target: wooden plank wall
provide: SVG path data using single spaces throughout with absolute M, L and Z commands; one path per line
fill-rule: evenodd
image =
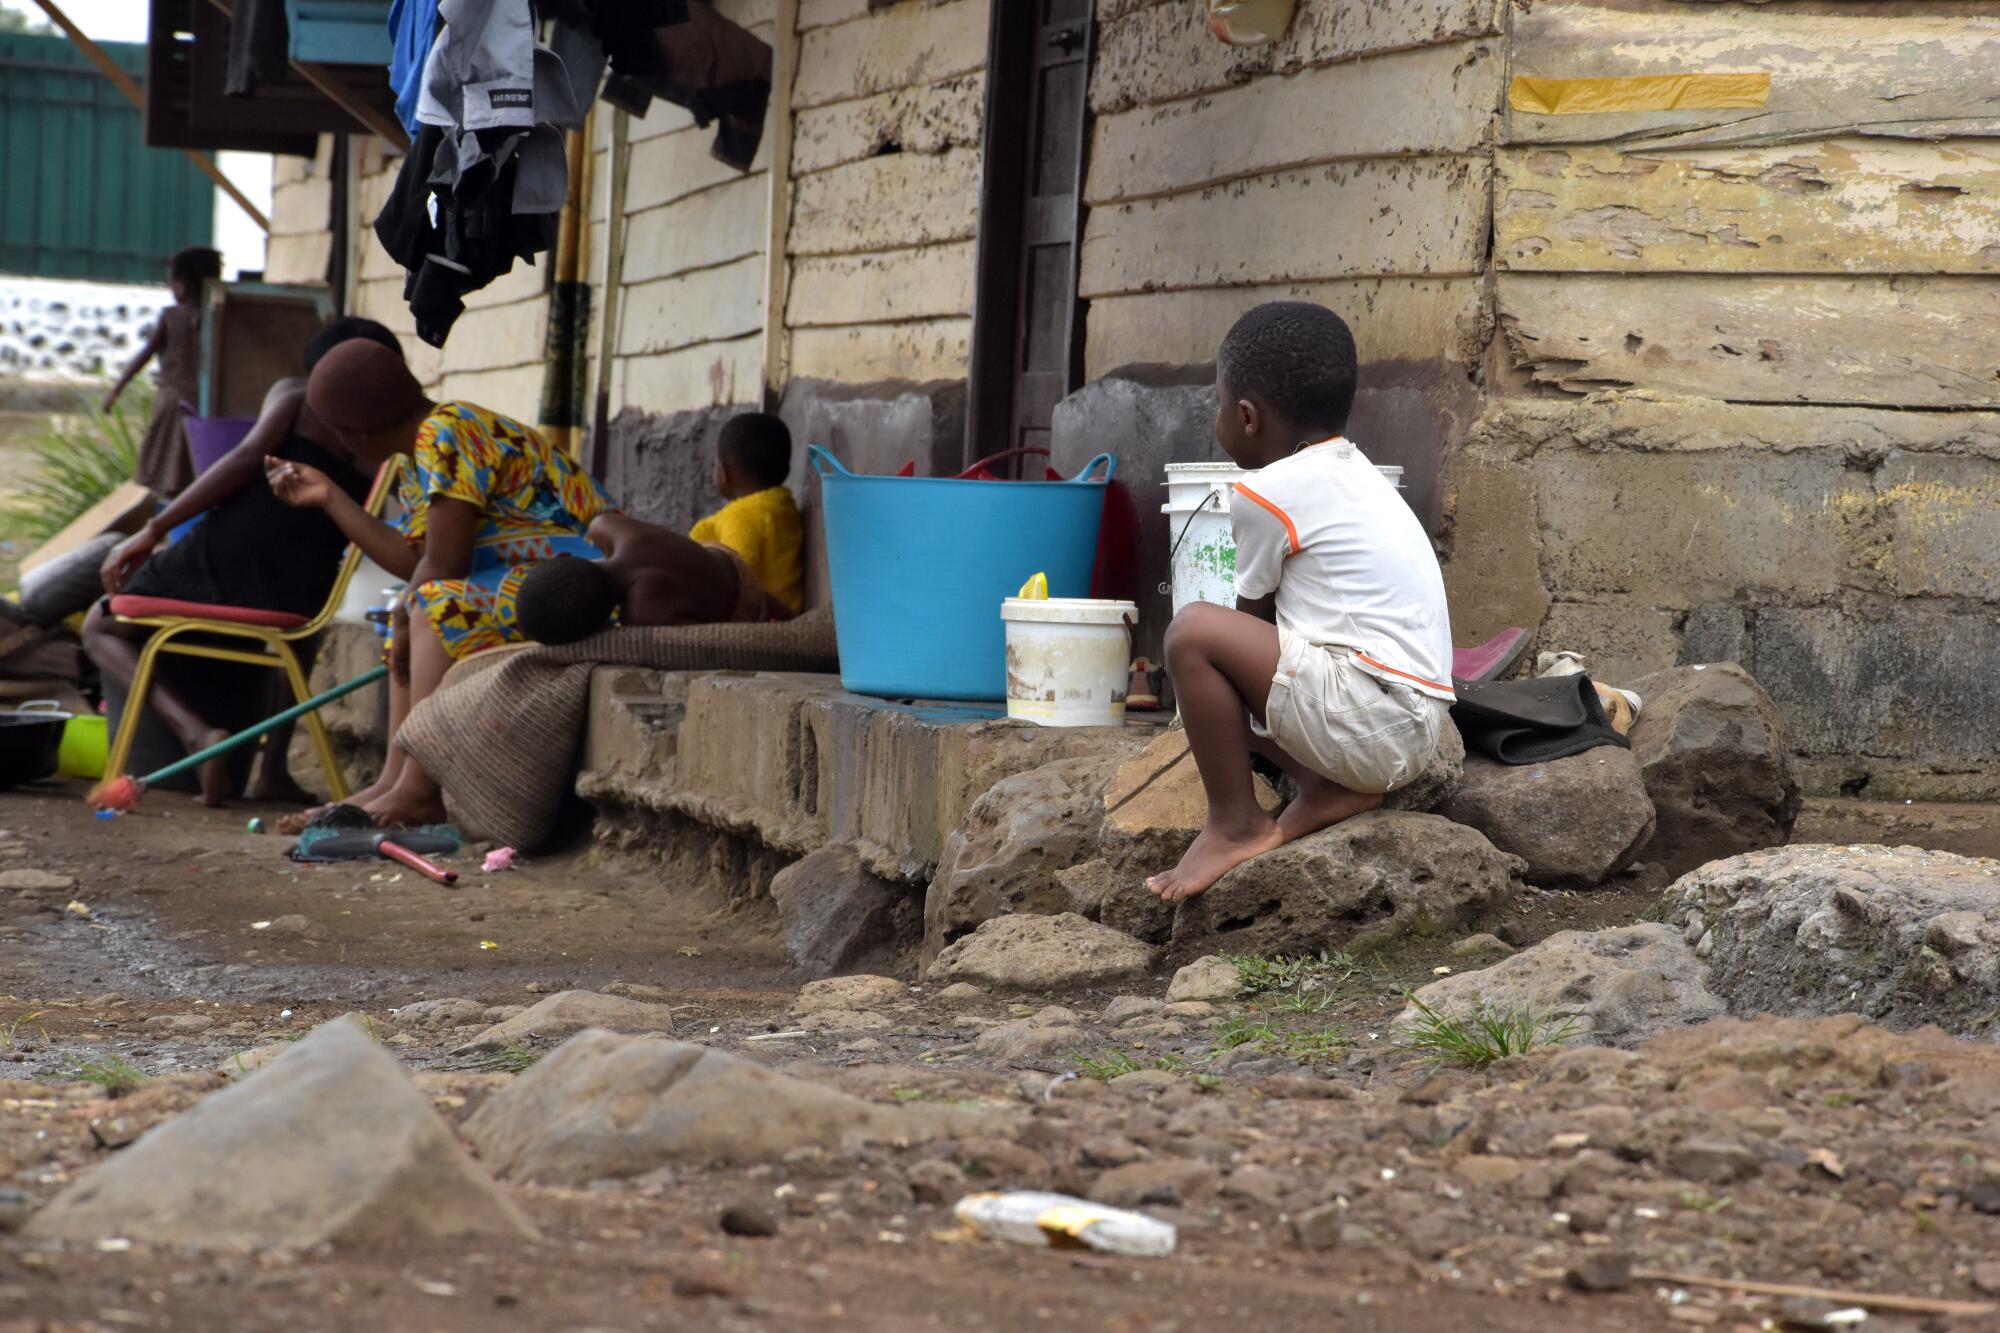
M 768 134 L 749 173 L 740 172 L 711 156 L 716 127 L 699 128 L 686 110 L 656 100 L 646 117 L 631 122 L 624 208 L 625 234 L 610 386 L 610 412 L 630 406 L 651 412 L 670 412 L 760 401 L 763 280 L 768 184 Z M 590 282 L 600 281 L 609 200 L 612 108 L 599 102 L 595 121 Z M 717 9 L 768 42 L 773 38 L 774 0 L 719 0 Z M 593 385 L 603 303 L 597 299 L 592 310 Z
M 1302 0 L 1286 38 L 1262 48 L 1228 48 L 1209 34 L 1200 5 L 1136 0 L 1098 0 L 1099 44 L 1090 92 L 1094 116 L 1080 285 L 1087 307 L 1086 379 L 1139 363 L 1206 363 L 1232 320 L 1260 301 L 1290 298 L 1317 300 L 1349 316 L 1365 361 L 1442 358 L 1469 364 L 1480 355 L 1495 120 L 1505 69 L 1498 0 L 1412 0 L 1387 6 Z
M 279 154 L 273 158 L 273 199 L 270 213 L 271 223 L 264 273 L 268 282 L 293 284 L 321 284 L 327 281 L 332 237 L 331 227 L 332 185 L 330 174 L 330 151 L 314 159 Z M 322 137 L 322 146 L 330 149 L 331 139 Z
M 1842 0 L 1778 7 L 1669 0 L 1516 1 L 1512 17 L 1512 73 L 1552 78 L 1723 72 L 1770 74 L 1764 107 L 1551 115 L 1508 112 L 1496 169 L 1494 226 L 1499 318 L 1515 358 L 1535 382 L 1573 391 L 1629 386 L 1739 402 L 1871 405 L 1928 409 L 2000 407 L 1993 355 L 1965 333 L 2000 318 L 2000 79 L 2000 11 L 1987 4 L 1872 5 Z
M 799 67 L 794 92 L 792 207 L 787 246 L 791 267 L 785 315 L 791 376 L 855 383 L 963 379 L 967 373 L 980 169 L 988 0 L 911 0 L 883 9 L 862 0 L 801 0 Z

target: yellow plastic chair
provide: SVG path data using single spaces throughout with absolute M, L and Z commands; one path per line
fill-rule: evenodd
M 154 629 L 142 650 L 116 736 L 104 768 L 106 776 L 124 776 L 161 653 L 265 667 L 283 672 L 298 704 L 312 698 L 307 676 L 292 646 L 319 634 L 339 611 L 362 556 L 358 547 L 349 544 L 325 604 L 310 618 L 279 612 L 122 595 L 111 598 L 110 609 L 120 623 Z M 306 713 L 304 720 L 334 801 L 343 801 L 350 792 L 319 712 Z M 401 458 L 390 461 L 379 471 L 365 506 L 370 516 L 381 517 L 400 472 Z M 252 641 L 254 649 L 214 643 L 214 639 Z M 183 636 L 204 636 L 193 641 Z

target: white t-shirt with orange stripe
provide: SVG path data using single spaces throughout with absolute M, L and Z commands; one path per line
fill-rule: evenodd
M 1252 474 L 1236 486 L 1231 512 L 1236 545 L 1236 587 L 1239 598 L 1258 599 L 1276 592 L 1276 624 L 1316 645 L 1353 650 L 1362 668 L 1386 682 L 1403 685 L 1440 699 L 1451 700 L 1452 645 L 1446 597 L 1439 565 L 1421 524 L 1395 489 L 1351 442 L 1337 438 L 1304 449 Z

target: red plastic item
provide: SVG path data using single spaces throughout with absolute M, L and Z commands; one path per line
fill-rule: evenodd
M 1139 586 L 1138 549 L 1141 533 L 1139 512 L 1129 490 L 1115 478 L 1107 485 L 1090 595 L 1097 599 L 1136 600 Z M 991 465 L 1009 458 L 1031 455 L 1050 456 L 1050 448 L 1026 446 L 1000 452 L 979 460 L 953 478 L 960 480 L 1008 480 L 992 470 Z M 902 477 L 915 477 L 915 460 L 905 464 L 895 475 Z M 1060 482 L 1066 480 L 1059 471 L 1045 467 L 1045 481 Z
M 124 594 L 110 598 L 110 609 L 114 615 L 134 619 L 165 617 L 182 617 L 277 629 L 293 629 L 308 624 L 310 617 L 283 612 L 223 605 L 194 603 L 176 599 Z

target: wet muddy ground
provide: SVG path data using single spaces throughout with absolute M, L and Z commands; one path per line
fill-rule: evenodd
M 0 1210 L 31 1208 L 135 1134 L 221 1085 L 236 1058 L 357 1010 L 455 1123 L 536 1052 L 456 1053 L 487 1016 L 451 1027 L 398 1018 L 417 1000 L 463 998 L 500 1013 L 561 989 L 611 990 L 674 1005 L 676 1037 L 720 1046 L 883 1102 L 952 1101 L 989 1107 L 1015 1136 L 728 1169 L 697 1166 L 581 1189 L 513 1188 L 544 1242 L 241 1256 L 36 1244 L 0 1228 L 0 1329 L 775 1329 L 1352 1327 L 1358 1329 L 1718 1326 L 1821 1319 L 1841 1303 L 1754 1296 L 1680 1279 L 1705 1275 L 1976 1302 L 2000 1286 L 2000 1164 L 2000 1053 L 1922 1034 L 1898 1037 L 1843 1020 L 1719 1025 L 1661 1039 L 1638 1054 L 1553 1050 L 1474 1071 L 1437 1070 L 1396 1044 L 1387 1022 L 1435 968 L 1478 966 L 1441 940 L 1385 958 L 1344 959 L 1316 971 L 1314 991 L 1112 1021 L 1113 991 L 943 1001 L 921 984 L 875 1008 L 801 1017 L 767 904 L 719 899 L 587 850 L 534 863 L 442 888 L 386 862 L 304 867 L 283 860 L 284 840 L 244 833 L 246 811 L 204 812 L 162 793 L 117 822 L 91 820 L 71 787 L 0 796 L 0 871 L 42 871 L 0 891 L 0 1191 Z M 1141 1260 L 1021 1249 L 968 1237 L 949 1210 L 951 1183 L 1112 1190 L 1182 1229 L 1172 1258 Z M 1801 839 L 1907 842 L 1984 855 L 2000 849 L 1990 810 L 1831 804 L 1810 808 Z M 1598 894 L 1530 895 L 1501 933 L 1520 944 L 1558 929 L 1618 924 L 1650 913 L 1659 887 L 1642 873 Z M 979 1034 L 1055 1005 L 1074 1040 L 1014 1057 L 979 1050 Z M 717 1229 L 722 1208 L 747 1201 L 779 1217 L 777 1237 L 742 1240 Z M 115 1099 L 91 1079 L 119 1060 L 148 1079 Z M 1606 1262 L 1657 1274 L 1585 1293 Z M 1875 1317 L 1868 1327 L 1919 1327 L 1923 1317 Z M 1122 993 L 1158 999 L 1165 975 Z

